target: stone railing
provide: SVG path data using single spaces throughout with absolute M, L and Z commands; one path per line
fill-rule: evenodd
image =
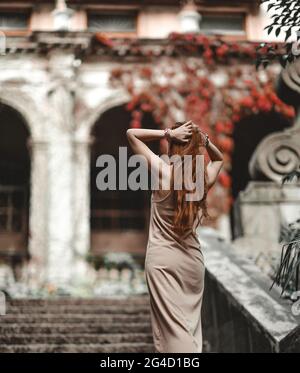
M 259 268 L 249 260 L 236 254 L 230 245 L 222 241 L 208 232 L 199 230 L 199 234 L 206 265 L 206 283 L 203 307 L 203 336 L 206 343 L 205 349 L 212 352 L 230 352 L 234 353 L 247 352 L 300 352 L 300 315 L 294 315 L 291 308 L 292 303 L 286 300 L 280 299 L 278 289 L 270 291 L 271 279 L 260 272 Z

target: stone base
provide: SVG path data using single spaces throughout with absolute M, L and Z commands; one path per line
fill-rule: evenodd
M 248 183 L 247 188 L 240 193 L 234 207 L 234 216 L 236 224 L 235 233 L 235 237 L 243 236 L 245 238 L 261 238 L 271 245 L 279 241 L 281 225 L 293 222 L 300 217 L 300 191 L 299 184 L 287 185 L 282 186 L 273 182 L 255 182 L 253 181 Z

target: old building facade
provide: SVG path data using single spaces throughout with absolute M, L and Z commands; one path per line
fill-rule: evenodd
M 2 255 L 17 267 L 19 262 L 27 258 L 29 271 L 38 281 L 67 282 L 84 273 L 91 250 L 98 252 L 123 250 L 138 254 L 144 253 L 147 236 L 148 193 L 128 192 L 98 194 L 95 190 L 95 157 L 102 153 L 115 155 L 119 145 L 125 145 L 124 136 L 130 120 L 124 106 L 130 99 L 126 90 L 113 88 L 109 82 L 111 68 L 136 61 L 138 57 L 130 56 L 123 60 L 121 47 L 116 58 L 94 47 L 96 33 L 117 38 L 139 38 L 143 45 L 151 44 L 159 48 L 169 33 L 194 27 L 196 19 L 204 33 L 220 33 L 229 40 L 259 40 L 258 29 L 263 28 L 265 21 L 255 1 L 220 1 L 212 7 L 210 1 L 197 1 L 198 19 L 193 12 L 190 20 L 190 8 L 185 8 L 185 15 L 179 1 L 150 1 L 68 1 L 68 10 L 64 1 L 20 1 L 1 3 L 0 10 L 2 42 L 5 38 L 5 48 L 0 59 L 0 136 L 1 172 L 0 176 L 1 216 L 0 248 Z M 144 125 L 150 127 L 154 124 L 150 116 Z

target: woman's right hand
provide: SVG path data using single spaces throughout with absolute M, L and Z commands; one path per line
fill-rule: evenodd
M 176 128 L 171 130 L 171 137 L 172 141 L 178 142 L 181 143 L 187 143 L 192 135 L 192 129 L 193 125 L 192 121 L 189 121 Z

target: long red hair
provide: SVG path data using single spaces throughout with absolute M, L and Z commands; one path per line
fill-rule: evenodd
M 175 232 L 181 235 L 194 227 L 195 222 L 202 223 L 203 219 L 208 217 L 207 204 L 207 194 L 208 190 L 207 183 L 207 176 L 206 165 L 204 168 L 204 192 L 202 200 L 189 201 L 186 199 L 186 195 L 191 192 L 185 188 L 184 182 L 181 190 L 174 189 L 174 174 L 173 172 L 171 186 L 174 192 L 174 228 Z M 178 155 L 183 159 L 183 156 L 188 155 L 192 156 L 192 168 L 191 172 L 194 183 L 196 179 L 196 155 L 204 155 L 204 137 L 197 125 L 193 125 L 192 130 L 192 135 L 187 143 L 176 143 L 171 141 L 169 147 L 169 156 Z M 177 123 L 171 128 L 174 129 L 184 124 L 183 122 L 175 122 Z

